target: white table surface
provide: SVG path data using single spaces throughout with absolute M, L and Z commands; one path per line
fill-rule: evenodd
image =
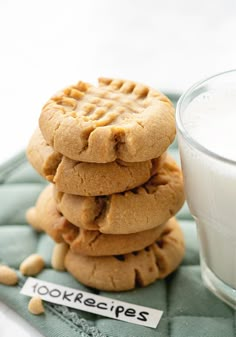
M 95 83 L 97 77 L 101 76 L 125 78 L 140 81 L 165 91 L 176 91 L 181 92 L 197 81 L 218 72 L 236 68 L 236 2 L 232 0 L 200 0 L 196 1 L 178 0 L 118 0 L 85 0 L 44 0 L 40 1 L 20 0 L 0 0 L 0 106 L 1 110 L 0 135 L 0 163 L 11 157 L 26 146 L 30 136 L 36 126 L 41 107 L 48 98 L 57 90 L 81 79 Z M 14 335 L 18 337 L 41 336 L 22 319 L 0 301 L 0 315 L 1 337 L 9 337 Z

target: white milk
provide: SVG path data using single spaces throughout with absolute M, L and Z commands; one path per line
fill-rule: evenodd
M 186 194 L 191 212 L 197 222 L 202 256 L 207 266 L 217 277 L 230 286 L 236 289 L 236 164 L 231 164 L 214 158 L 200 151 L 188 144 L 181 134 L 178 133 L 179 146 L 181 154 L 182 166 L 185 177 L 185 184 Z M 236 161 L 236 91 L 222 93 L 222 90 L 219 92 L 204 94 L 193 100 L 182 114 L 182 123 L 190 136 L 207 149 L 219 155 Z

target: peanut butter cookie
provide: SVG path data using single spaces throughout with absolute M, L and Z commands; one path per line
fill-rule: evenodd
M 148 182 L 134 189 L 121 193 L 106 196 L 96 197 L 85 197 L 62 193 L 55 191 L 55 196 L 58 210 L 73 224 L 86 229 L 93 229 L 108 234 L 127 234 L 142 231 L 153 228 L 165 222 L 177 213 L 184 203 L 184 196 L 183 181 L 181 171 L 171 157 L 168 155 L 163 164 L 154 176 L 151 177 Z
M 66 220 L 56 209 L 55 201 L 50 191 L 50 187 L 46 187 L 39 197 L 36 206 L 27 212 L 27 218 L 29 223 L 33 225 L 33 227 L 39 227 L 54 239 L 58 243 L 64 241 L 69 244 L 71 251 L 77 254 L 92 256 L 101 256 L 125 254 L 133 251 L 140 250 L 151 244 L 155 240 L 160 237 L 161 233 L 165 230 L 165 224 L 159 226 L 149 230 L 131 234 L 103 234 L 97 230 L 87 230 L 73 225 Z
M 102 163 L 112 162 L 118 159 L 128 162 L 137 162 L 144 161 L 159 157 L 173 141 L 175 136 L 175 121 L 173 105 L 168 98 L 159 92 L 144 85 L 130 81 L 117 79 L 99 78 L 97 87 L 84 82 L 80 82 L 59 92 L 46 103 L 42 110 L 39 121 L 40 128 L 47 143 L 60 153 L 70 158 L 78 161 Z
M 166 225 L 164 230 L 158 239 L 154 239 L 154 243 L 139 251 L 123 255 L 100 257 L 92 257 L 79 255 L 69 250 L 65 259 L 65 267 L 76 279 L 87 286 L 101 290 L 110 291 L 123 291 L 132 289 L 138 286 L 146 286 L 154 282 L 155 280 L 164 278 L 176 269 L 182 260 L 184 253 L 184 241 L 183 234 L 175 218 L 171 218 Z
M 26 214 L 26 218 L 29 224 L 34 228 L 39 231 L 44 231 L 58 243 L 64 242 L 63 234 L 66 233 L 73 236 L 75 226 L 65 219 L 57 210 L 55 206 L 55 202 L 52 196 L 52 190 L 51 185 L 48 185 L 41 193 L 38 198 L 35 206 L 27 210 Z
M 42 135 L 41 131 L 37 129 L 32 136 L 27 149 L 27 156 L 29 161 L 39 174 L 56 185 L 58 191 L 73 194 L 85 196 L 94 196 L 111 194 L 125 191 L 131 189 L 140 185 L 147 181 L 158 169 L 162 165 L 167 153 L 162 154 L 159 158 L 142 162 L 132 163 L 124 162 L 120 160 L 105 164 L 101 163 L 88 163 L 76 161 L 68 158 L 54 151 L 52 147 L 48 145 Z

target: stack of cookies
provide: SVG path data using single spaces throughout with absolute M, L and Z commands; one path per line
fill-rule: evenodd
M 39 127 L 32 136 L 27 149 L 27 156 L 34 168 L 46 179 L 51 182 L 40 195 L 35 206 L 27 211 L 27 219 L 32 226 L 44 231 L 58 243 L 67 243 L 68 249 L 63 262 L 67 270 L 78 280 L 88 286 L 102 290 L 119 291 L 131 289 L 137 286 L 145 286 L 161 278 L 165 277 L 178 267 L 184 255 L 184 242 L 181 230 L 174 216 L 184 203 L 183 183 L 180 169 L 166 151 L 175 136 L 174 108 L 168 98 L 159 92 L 146 86 L 129 81 L 101 78 L 97 86 L 82 82 L 60 91 L 47 102 L 42 110 L 39 121 Z

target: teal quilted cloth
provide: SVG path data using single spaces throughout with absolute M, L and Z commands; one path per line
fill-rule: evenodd
M 44 335 L 48 337 L 64 337 L 68 336 L 95 337 L 184 337 L 229 337 L 236 336 L 235 311 L 229 307 L 209 292 L 204 286 L 201 279 L 196 229 L 186 204 L 178 214 L 178 218 L 185 235 L 186 245 L 186 253 L 183 261 L 178 270 L 164 280 L 158 281 L 147 287 L 121 293 L 100 292 L 87 288 L 79 283 L 67 272 L 57 272 L 51 268 L 51 255 L 54 243 L 48 236 L 42 233 L 36 233 L 25 221 L 25 211 L 34 204 L 40 192 L 44 187 L 46 183 L 31 167 L 22 153 L 0 167 L 0 263 L 4 262 L 17 270 L 21 262 L 29 255 L 36 252 L 43 256 L 46 262 L 46 267 L 37 277 L 44 280 L 83 290 L 124 301 L 163 310 L 164 314 L 157 328 L 153 329 L 119 321 L 104 317 L 51 304 L 45 303 L 45 315 L 35 316 L 29 313 L 27 309 L 29 298 L 20 294 L 20 288 L 24 282 L 24 278 L 20 276 L 21 280 L 19 285 L 11 287 L 0 285 L 0 300 L 12 308 L 28 321 Z M 179 162 L 177 146 L 176 141 L 171 147 L 169 153 Z

